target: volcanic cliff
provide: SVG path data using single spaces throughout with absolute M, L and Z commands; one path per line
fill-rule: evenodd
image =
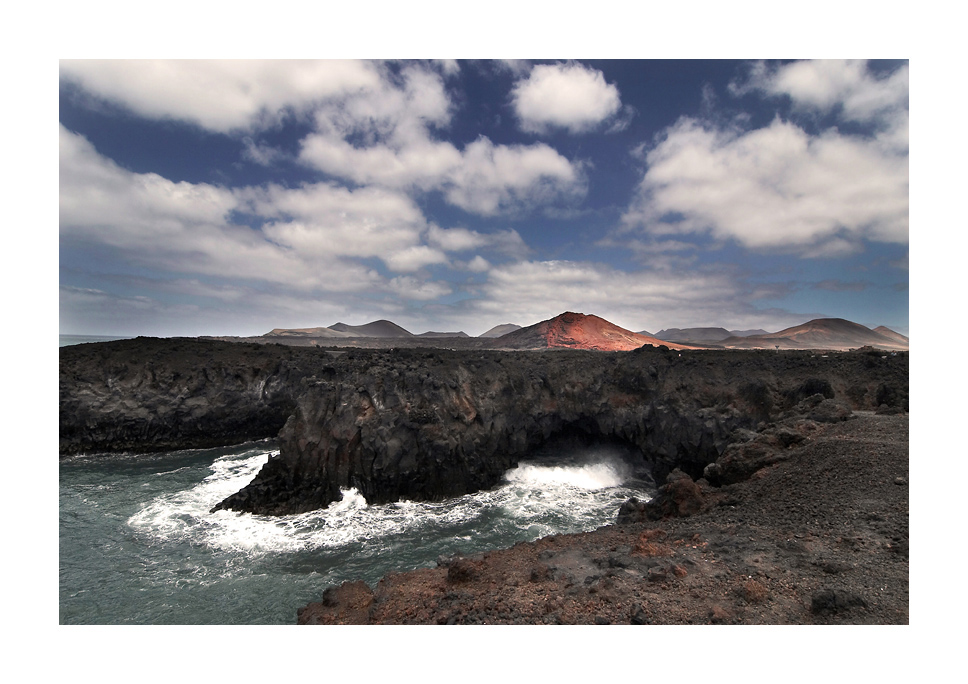
M 625 446 L 660 483 L 675 467 L 696 478 L 734 442 L 739 429 L 761 427 L 814 396 L 814 412 L 834 417 L 884 405 L 907 409 L 907 354 L 845 353 L 825 358 L 809 352 L 676 351 L 648 346 L 627 353 L 552 349 L 544 352 L 456 351 L 438 349 L 334 350 L 193 340 L 140 339 L 61 348 L 60 453 L 162 450 L 211 446 L 280 435 L 281 450 L 246 488 L 219 504 L 221 508 L 281 515 L 320 508 L 341 497 L 340 490 L 354 486 L 372 503 L 403 499 L 438 499 L 494 486 L 506 470 L 552 440 L 608 441 Z

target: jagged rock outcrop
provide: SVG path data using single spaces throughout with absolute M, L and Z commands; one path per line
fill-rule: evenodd
M 491 487 L 514 465 L 553 440 L 603 441 L 624 445 L 660 483 L 677 467 L 694 481 L 748 430 L 759 430 L 805 406 L 838 420 L 844 411 L 891 406 L 907 410 L 907 354 L 885 357 L 846 353 L 825 359 L 806 352 L 675 351 L 647 346 L 632 352 L 447 350 L 442 349 L 332 350 L 194 340 L 141 339 L 61 348 L 60 453 L 167 450 L 231 443 L 279 435 L 280 451 L 247 487 L 218 504 L 221 508 L 270 514 L 296 513 L 322 507 L 341 498 L 341 489 L 355 487 L 372 503 L 402 499 L 439 499 Z
M 295 406 L 295 395 L 300 379 L 313 371 L 312 350 L 274 345 L 258 345 L 184 339 L 139 338 L 112 342 L 71 346 L 60 348 L 60 453 L 141 452 L 220 446 L 276 436 Z
M 739 428 L 762 427 L 763 422 L 797 408 L 803 386 L 827 388 L 844 402 L 861 399 L 857 407 L 873 408 L 875 388 L 893 374 L 906 378 L 906 364 L 870 366 L 860 359 L 841 359 L 841 364 L 825 364 L 807 354 L 784 358 L 770 353 L 739 354 L 704 352 L 688 355 L 647 347 L 634 352 L 613 354 L 573 351 L 516 354 L 400 351 L 368 354 L 354 369 L 307 381 L 294 413 L 280 433 L 281 451 L 246 488 L 219 504 L 223 508 L 273 514 L 295 513 L 321 507 L 341 498 L 340 489 L 354 487 L 371 503 L 401 499 L 439 499 L 494 486 L 505 472 L 547 442 L 571 434 L 630 446 L 660 482 L 677 467 L 694 480 L 702 476 L 704 468 L 724 454 Z

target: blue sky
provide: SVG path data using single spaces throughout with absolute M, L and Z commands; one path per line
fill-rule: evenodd
M 63 334 L 254 335 L 276 328 L 392 320 L 413 332 L 462 330 L 474 336 L 502 322 L 529 325 L 567 310 L 596 314 L 633 331 L 698 326 L 776 330 L 827 315 L 908 333 L 908 62 L 833 60 L 791 62 L 722 60 L 218 61 L 59 61 L 59 328 Z

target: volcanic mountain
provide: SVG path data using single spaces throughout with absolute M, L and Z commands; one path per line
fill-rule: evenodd
M 469 337 L 464 331 L 452 332 L 444 332 L 429 331 L 416 335 L 416 337 L 437 338 L 449 338 L 460 337 L 464 338 Z
M 909 347 L 909 338 L 884 326 L 880 326 L 874 329 L 874 332 L 878 333 L 901 344 L 903 344 L 905 349 Z
M 393 322 L 386 320 L 379 320 L 367 324 L 356 326 L 348 325 L 340 322 L 328 327 L 333 331 L 353 333 L 355 336 L 368 337 L 411 337 L 414 335 Z
M 522 328 L 523 327 L 515 324 L 502 324 L 494 327 L 478 336 L 482 338 L 495 338 L 500 337 L 506 334 Z
M 804 324 L 788 328 L 775 333 L 743 337 L 733 336 L 718 343 L 728 348 L 741 348 L 770 349 L 778 347 L 785 349 L 815 349 L 844 350 L 866 346 L 888 350 L 908 350 L 907 338 L 885 328 L 888 334 L 869 329 L 865 326 L 841 318 L 824 318 L 812 320 Z
M 597 316 L 570 312 L 566 312 L 554 318 L 512 332 L 498 338 L 496 342 L 502 349 L 533 349 L 566 348 L 608 351 L 627 351 L 647 345 L 657 346 L 664 345 L 673 349 L 689 349 L 694 347 L 665 342 L 656 338 L 638 334 L 617 326 Z
M 296 337 L 329 338 L 341 338 L 354 337 L 358 336 L 351 333 L 338 331 L 325 327 L 314 327 L 316 328 L 294 329 L 274 329 L 262 337 Z

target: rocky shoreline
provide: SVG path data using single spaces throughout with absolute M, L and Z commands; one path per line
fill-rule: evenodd
M 676 473 L 649 507 L 626 506 L 625 521 L 587 533 L 549 537 L 476 556 L 441 558 L 437 567 L 390 574 L 372 588 L 361 582 L 349 582 L 322 592 L 321 600 L 298 610 L 299 624 L 898 624 L 909 622 L 908 501 L 908 417 L 864 412 L 844 421 L 822 424 L 802 418 L 779 427 L 804 437 L 771 464 L 754 471 L 748 480 L 718 487 Z
M 771 623 L 851 622 L 893 624 L 907 622 L 907 466 L 908 354 L 869 350 L 827 354 L 807 351 L 678 351 L 648 346 L 629 352 L 416 349 L 323 349 L 185 339 L 136 338 L 60 349 L 60 454 L 199 448 L 278 436 L 281 450 L 250 483 L 215 507 L 277 516 L 316 509 L 340 498 L 341 488 L 356 487 L 371 504 L 406 499 L 436 500 L 492 487 L 517 462 L 555 444 L 610 442 L 634 457 L 633 467 L 664 486 L 649 504 L 627 501 L 616 524 L 591 533 L 553 537 L 472 558 L 441 559 L 438 568 L 389 575 L 373 589 L 357 582 L 331 588 L 299 613 L 299 622 L 429 623 Z

